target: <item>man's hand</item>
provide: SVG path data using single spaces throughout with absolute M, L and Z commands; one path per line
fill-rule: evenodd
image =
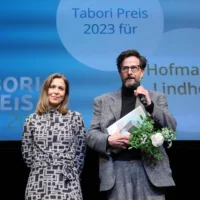
M 120 134 L 120 130 L 117 131 L 117 132 L 112 135 L 108 137 L 108 143 L 111 147 L 116 148 L 126 149 L 127 147 L 130 143 L 129 141 L 130 137 L 131 136 L 126 135 L 122 135 Z
M 145 98 L 148 106 L 149 105 L 151 104 L 151 101 L 148 90 L 147 90 L 142 86 L 140 86 L 135 90 L 134 91 L 135 96 L 139 96 L 137 95 L 142 94 L 146 97 Z

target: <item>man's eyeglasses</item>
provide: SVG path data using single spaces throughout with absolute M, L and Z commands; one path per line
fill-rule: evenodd
M 140 67 L 136 65 L 137 66 L 130 66 L 132 67 L 125 66 L 121 68 L 121 71 L 125 73 L 127 73 L 129 70 L 130 68 L 132 72 L 135 73 L 139 71 Z

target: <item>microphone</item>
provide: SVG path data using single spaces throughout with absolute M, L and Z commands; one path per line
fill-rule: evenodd
M 138 94 L 139 97 L 142 104 L 145 106 L 147 105 L 147 102 L 144 95 L 142 94 Z M 135 90 L 140 86 L 140 82 L 135 82 L 133 86 L 133 90 Z

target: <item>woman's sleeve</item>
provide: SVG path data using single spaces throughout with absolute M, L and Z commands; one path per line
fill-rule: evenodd
M 31 117 L 28 117 L 25 121 L 23 130 L 22 141 L 22 155 L 24 160 L 28 167 L 30 167 L 32 165 L 33 147 L 33 138 L 31 126 Z
M 83 119 L 81 114 L 79 114 L 78 116 L 77 114 L 77 119 L 75 120 L 76 126 L 76 157 L 74 162 L 79 174 L 80 175 L 82 171 L 84 164 L 85 155 L 86 147 L 86 133 L 84 124 Z

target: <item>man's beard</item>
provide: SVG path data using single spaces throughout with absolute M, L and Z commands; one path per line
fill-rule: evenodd
M 125 81 L 124 84 L 126 87 L 131 89 L 132 87 L 133 89 L 133 85 L 135 84 L 135 81 L 130 81 L 132 82 L 128 81 Z

